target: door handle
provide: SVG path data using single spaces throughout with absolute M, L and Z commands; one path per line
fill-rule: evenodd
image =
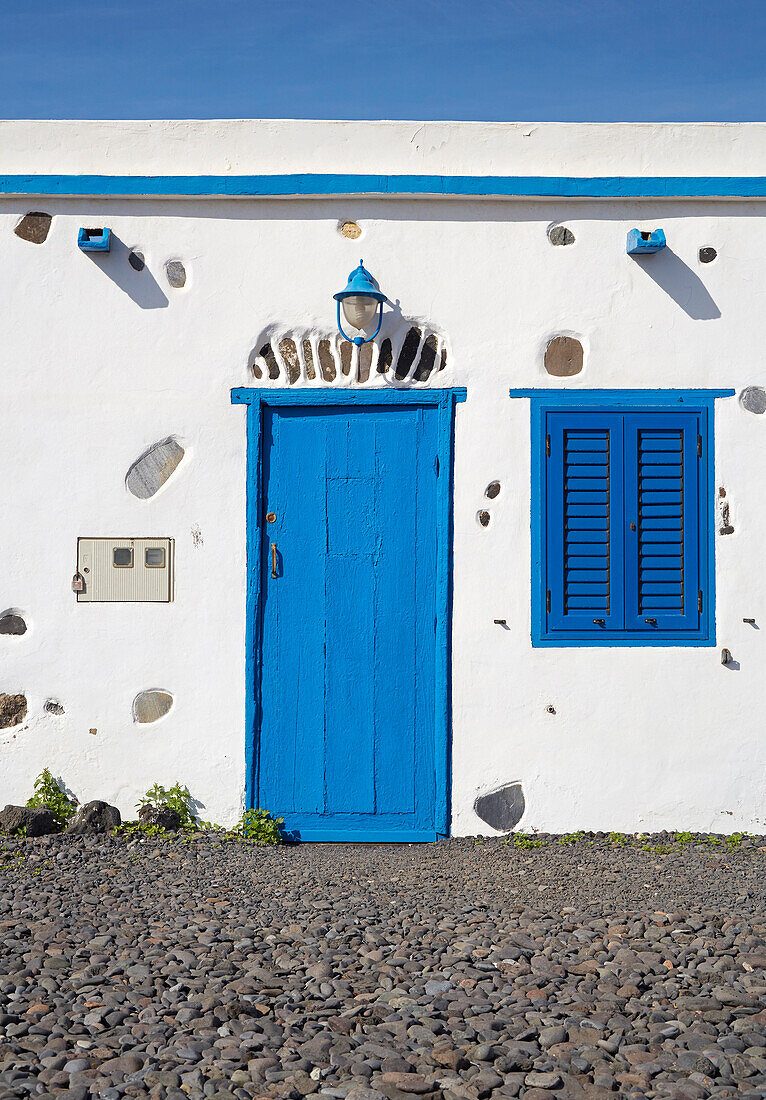
M 272 564 L 271 577 L 276 579 L 278 574 L 277 573 L 277 548 L 275 542 L 271 542 L 271 550 Z

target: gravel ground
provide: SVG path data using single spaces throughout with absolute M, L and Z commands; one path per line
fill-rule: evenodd
M 65 1094 L 67 1098 L 141 1096 L 177 1098 L 322 1097 L 338 1100 L 484 1100 L 507 1097 L 766 1097 L 766 837 L 731 843 L 670 844 L 664 835 L 615 846 L 599 836 L 520 847 L 493 840 L 456 839 L 429 846 L 303 846 L 266 849 L 210 836 L 169 841 L 96 837 L 0 840 L 0 1099 Z

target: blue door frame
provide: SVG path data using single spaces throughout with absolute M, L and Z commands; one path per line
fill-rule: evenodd
M 263 606 L 262 578 L 263 574 L 263 412 L 269 407 L 346 407 L 360 409 L 366 406 L 425 407 L 438 409 L 437 448 L 439 471 L 436 492 L 436 647 L 434 701 L 435 828 L 424 831 L 360 832 L 355 829 L 335 829 L 323 836 L 321 830 L 304 831 L 303 838 L 313 840 L 430 841 L 449 834 L 450 814 L 451 687 L 452 500 L 455 403 L 465 401 L 467 390 L 460 388 L 429 390 L 344 390 L 310 389 L 305 390 L 237 388 L 231 391 L 231 403 L 247 405 L 247 505 L 246 692 L 246 807 L 257 807 L 259 798 L 259 760 L 261 713 L 261 661 Z

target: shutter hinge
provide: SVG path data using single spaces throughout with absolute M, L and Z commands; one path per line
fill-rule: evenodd
M 698 612 L 701 613 L 703 609 L 703 595 L 702 590 L 698 590 L 698 600 L 697 602 Z
M 548 433 L 546 436 L 546 457 L 550 457 L 551 453 L 551 441 L 550 436 Z
M 551 612 L 551 591 L 546 589 L 546 612 L 549 613 Z
M 699 433 L 697 436 L 697 457 L 702 457 L 702 437 Z

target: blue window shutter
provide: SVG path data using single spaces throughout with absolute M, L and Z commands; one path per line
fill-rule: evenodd
M 696 414 L 649 413 L 624 415 L 625 476 L 625 628 L 630 631 L 697 631 L 700 625 L 700 510 L 698 438 L 702 439 L 700 420 Z
M 546 418 L 546 631 L 550 636 L 566 631 L 596 635 L 600 632 L 623 629 L 624 619 L 623 550 L 623 418 L 620 414 L 551 412 Z

